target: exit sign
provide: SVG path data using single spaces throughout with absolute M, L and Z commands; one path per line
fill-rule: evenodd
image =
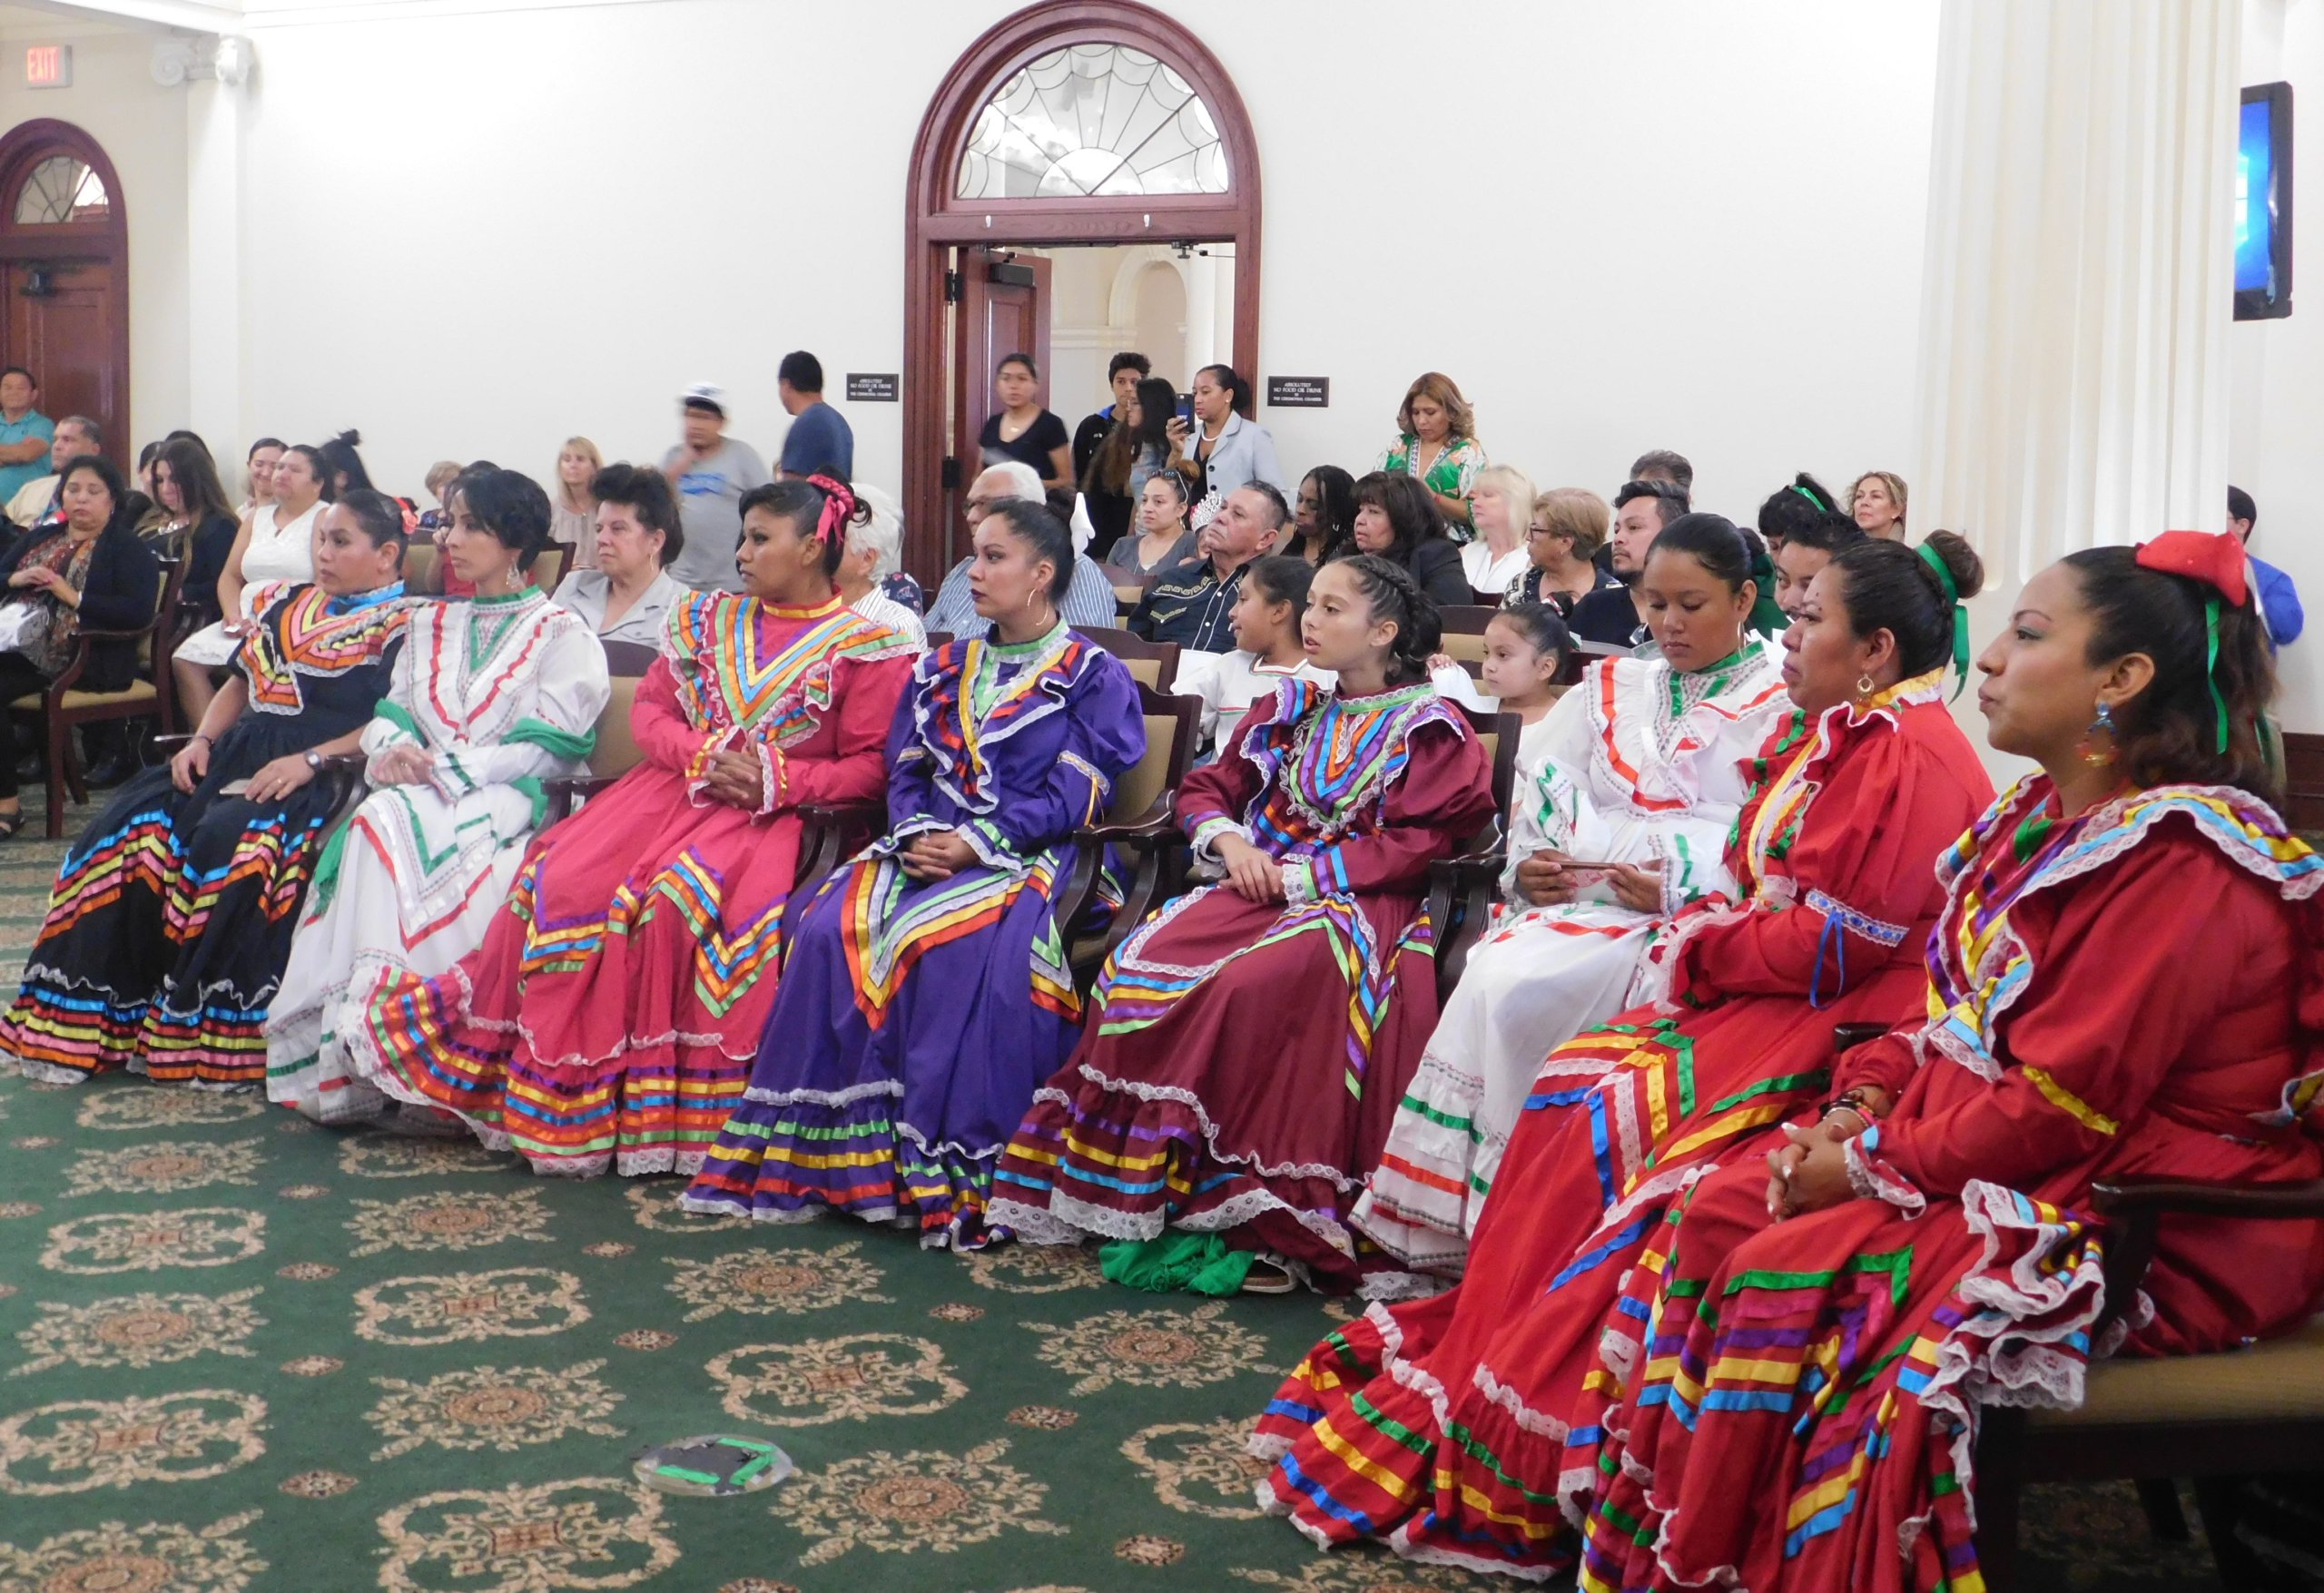
M 67 44 L 30 45 L 25 50 L 25 78 L 26 87 L 33 89 L 52 89 L 70 86 L 72 80 L 71 45 Z

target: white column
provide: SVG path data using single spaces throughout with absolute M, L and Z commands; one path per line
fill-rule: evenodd
M 246 113 L 245 88 L 211 75 L 187 83 L 187 161 L 189 427 L 212 441 L 231 496 L 240 488 L 239 458 L 253 431 L 244 406 L 245 352 L 241 296 L 242 119 Z
M 1214 259 L 1198 252 L 1184 263 L 1187 290 L 1186 371 L 1180 379 L 1191 386 L 1194 370 L 1216 361 L 1216 330 L 1218 312 L 1217 274 Z
M 2232 280 L 2230 221 L 2240 0 L 1946 0 L 1941 35 L 1919 370 L 1919 440 L 1909 523 L 1916 532 L 1945 526 L 1968 533 L 1987 562 L 1995 593 L 1979 617 L 1980 640 L 1998 623 L 1998 607 L 2034 571 L 2076 547 L 2141 540 L 2168 527 L 2224 529 Z

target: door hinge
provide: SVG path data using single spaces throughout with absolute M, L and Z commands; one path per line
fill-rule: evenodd
M 944 299 L 947 303 L 957 304 L 963 300 L 963 275 L 959 270 L 947 270 L 944 274 Z
M 943 490 L 957 491 L 961 487 L 962 468 L 960 460 L 955 457 L 946 457 L 942 461 L 940 474 L 940 484 Z

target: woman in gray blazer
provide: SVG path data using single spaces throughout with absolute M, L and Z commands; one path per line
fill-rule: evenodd
M 1202 496 L 1222 502 L 1226 495 L 1253 480 L 1261 480 L 1288 494 L 1273 440 L 1265 428 L 1246 416 L 1252 401 L 1249 383 L 1230 367 L 1215 363 L 1197 370 L 1192 390 L 1194 422 L 1173 419 L 1168 431 L 1186 457 L 1202 468 Z

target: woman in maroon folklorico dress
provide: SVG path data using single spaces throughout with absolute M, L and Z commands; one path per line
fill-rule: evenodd
M 990 1221 L 1034 1242 L 1071 1242 L 1091 1234 L 1134 1244 L 1108 1255 L 1109 1273 L 1150 1286 L 1287 1289 L 1295 1273 L 1322 1288 L 1349 1288 L 1360 1268 L 1346 1214 L 1385 1136 L 1436 1013 L 1433 943 L 1423 901 L 1429 860 L 1457 851 L 1492 813 L 1489 765 L 1482 746 L 1430 685 L 1426 665 L 1439 630 L 1433 608 L 1402 568 L 1362 556 L 1318 571 L 1303 625 L 1311 659 L 1339 674 L 1334 692 L 1288 680 L 1245 718 L 1218 761 L 1185 780 L 1177 810 L 1200 859 L 1220 867 L 1226 880 L 1173 902 L 1127 939 L 1099 980 L 1094 1017 L 1072 1061 L 1039 1092 L 997 1171 Z
M 1262 1493 L 1324 1544 L 1382 1536 L 1402 1553 L 1529 1574 L 1571 1564 L 1578 1545 L 1557 1500 L 1588 1499 L 1610 1378 L 1598 1371 L 1602 1339 L 1636 1338 L 1637 1322 L 1613 1309 L 1626 1282 L 1652 1279 L 1651 1244 L 1666 1210 L 1696 1178 L 1825 1089 L 1835 1023 L 1906 1021 L 1923 1005 L 1925 946 L 1945 900 L 1934 861 L 1992 800 L 1990 781 L 1941 697 L 1948 664 L 1966 664 L 1958 600 L 1977 591 L 1983 570 L 1964 541 L 1939 531 L 1925 554 L 1895 543 L 1863 543 L 1820 573 L 1785 634 L 1784 682 L 1800 713 L 1771 736 L 1727 860 L 1745 896 L 1698 903 L 1665 930 L 1635 995 L 1648 1003 L 1560 1047 L 1543 1066 L 1491 1195 L 1464 1281 L 1449 1293 L 1371 1312 L 1315 1349 L 1261 1417 L 1253 1447 L 1277 1462 Z M 1503 1476 L 1530 1490 L 1521 1507 L 1495 1495 L 1488 1515 L 1470 1501 Z
M 2008 632 L 1980 660 L 1993 744 L 2041 762 L 1944 860 L 1951 900 L 1932 943 L 1927 1022 L 1850 1053 L 1819 1126 L 1797 1126 L 1766 1169 L 1738 1162 L 1698 1185 L 1679 1216 L 1652 1307 L 1647 1364 L 1613 1417 L 1580 1583 L 1598 1592 L 1739 1584 L 1760 1593 L 1979 1588 L 1970 1462 L 1982 1404 L 2070 1407 L 2078 1401 L 2102 1297 L 2104 1227 L 2087 1206 L 2093 1180 L 2128 1175 L 2254 1182 L 2311 1180 L 2323 1169 L 2313 1110 L 2324 1071 L 2324 860 L 2288 833 L 2264 799 L 2272 782 L 2259 734 L 2273 674 L 2233 539 L 2171 531 L 2138 550 L 2111 546 L 2075 553 L 2027 584 Z M 2185 1219 L 2163 1224 L 2152 1268 L 2123 1317 L 2131 1353 L 2217 1352 L 2289 1329 L 2313 1309 L 2324 1278 L 2324 1223 Z

